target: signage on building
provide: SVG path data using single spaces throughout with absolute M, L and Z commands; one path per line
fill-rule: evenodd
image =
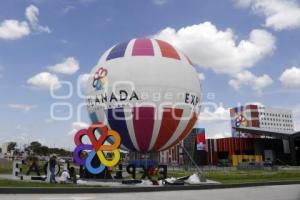
M 203 128 L 195 128 L 196 136 L 196 146 L 197 150 L 202 151 L 200 150 L 204 150 L 206 149 L 205 138 L 205 129 Z

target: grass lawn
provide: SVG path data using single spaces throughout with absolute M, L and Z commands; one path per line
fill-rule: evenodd
M 4 161 L 0 162 L 0 174 L 11 174 L 12 172 L 12 161 Z
M 300 170 L 286 170 L 270 171 L 266 170 L 246 171 L 239 170 L 231 171 L 227 171 L 223 170 L 225 171 L 205 171 L 204 173 L 207 179 L 213 180 L 216 181 L 223 183 L 243 183 L 260 182 L 281 181 L 285 181 L 296 180 L 300 181 Z M 179 171 L 171 171 L 167 173 L 171 177 L 177 177 L 190 175 L 191 172 Z
M 205 175 L 208 179 L 213 180 L 220 182 L 224 184 L 229 184 L 250 183 L 259 182 L 282 181 L 287 181 L 296 180 L 300 181 L 300 170 L 288 170 L 270 171 L 266 171 L 261 170 L 257 171 L 241 171 L 235 170 L 237 171 L 205 171 Z M 63 184 L 52 184 L 44 182 L 34 182 L 28 181 L 12 180 L 8 180 L 0 179 L 0 187 L 61 187 L 102 187 L 100 186 L 89 186 L 85 185 L 67 184 L 61 185 Z M 179 177 L 189 175 L 191 175 L 191 172 L 181 171 L 169 171 L 169 177 Z
M 279 181 L 297 180 L 300 181 L 300 170 L 294 170 L 286 171 L 288 170 L 270 171 L 266 171 L 260 170 L 258 171 L 223 171 L 206 172 L 205 174 L 208 179 L 210 179 L 221 182 L 222 183 L 241 183 L 258 182 Z
M 277 171 L 265 170 L 248 171 L 238 170 L 209 170 L 204 172 L 205 176 L 209 179 L 223 183 L 246 183 L 259 182 L 282 181 L 288 181 L 292 180 L 293 181 L 297 180 L 300 181 L 300 168 L 291 169 L 287 168 L 288 169 L 281 169 Z M 53 184 L 42 182 L 15 181 L 13 180 L 0 180 L 0 187 L 61 187 L 92 187 L 88 186 L 69 184 L 62 185 L 60 184 Z M 168 177 L 180 177 L 190 175 L 195 172 L 190 171 L 178 170 L 168 170 Z M 11 168 L 12 166 L 11 162 L 6 163 L 0 163 L 0 174 L 11 174 Z M 25 170 L 22 173 L 26 173 L 28 166 L 24 166 Z M 137 179 L 142 175 L 137 173 Z

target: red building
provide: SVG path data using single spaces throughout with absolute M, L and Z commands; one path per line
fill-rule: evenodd
M 209 165 L 217 165 L 220 159 L 227 159 L 229 158 L 233 155 L 241 155 L 245 154 L 250 155 L 254 155 L 254 139 L 252 138 L 223 138 L 219 139 L 207 139 L 206 142 L 207 147 L 206 152 L 206 164 Z

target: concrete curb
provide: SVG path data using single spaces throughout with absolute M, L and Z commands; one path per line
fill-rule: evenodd
M 0 188 L 0 194 L 63 194 L 86 193 L 119 193 L 142 192 L 148 192 L 169 191 L 192 190 L 198 190 L 217 189 L 238 188 L 249 187 L 266 186 L 279 185 L 283 185 L 300 184 L 300 180 L 298 181 L 290 181 L 272 182 L 254 183 L 232 184 L 222 184 L 200 185 L 174 186 L 154 187 L 87 187 L 61 188 L 63 187 L 55 188 L 50 187 L 40 188 L 36 188 L 14 187 L 16 188 L 10 187 L 4 187 Z

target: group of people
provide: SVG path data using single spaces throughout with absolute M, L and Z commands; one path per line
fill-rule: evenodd
M 76 174 L 75 169 L 74 167 L 65 166 L 59 178 L 59 182 L 63 184 L 68 183 L 68 182 L 76 184 L 77 182 Z M 55 169 L 58 164 L 56 156 L 54 155 L 55 156 L 51 156 L 49 162 L 50 179 L 50 183 L 57 183 L 56 178 Z

